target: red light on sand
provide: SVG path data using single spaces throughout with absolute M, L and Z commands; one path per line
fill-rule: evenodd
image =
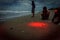
M 31 22 L 27 24 L 29 25 L 27 26 L 35 27 L 39 27 L 43 28 L 47 27 L 47 24 L 43 22 Z

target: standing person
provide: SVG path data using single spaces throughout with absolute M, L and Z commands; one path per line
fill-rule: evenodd
M 35 13 L 34 15 L 35 11 L 35 4 L 33 0 L 32 2 L 32 17 L 34 17 Z
M 58 15 L 58 9 L 55 9 L 54 11 L 54 15 L 52 21 L 53 23 L 54 21 L 54 20 Z
M 57 21 L 53 23 L 58 24 L 60 23 L 60 7 L 56 10 L 58 10 L 57 13 Z
M 48 11 L 47 7 L 43 7 L 43 11 L 42 18 L 44 20 L 49 18 L 49 13 L 50 15 L 49 9 Z

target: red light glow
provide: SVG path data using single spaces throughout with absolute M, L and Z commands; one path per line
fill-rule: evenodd
M 43 22 L 31 22 L 27 24 L 29 25 L 27 26 L 35 27 L 39 27 L 43 28 L 47 27 L 48 24 Z

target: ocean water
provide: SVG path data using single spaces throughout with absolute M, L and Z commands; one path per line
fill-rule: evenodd
M 32 14 L 31 11 L 32 7 L 31 4 L 31 0 L 18 0 L 14 1 L 14 0 L 11 2 L 11 0 L 10 1 L 9 3 L 7 0 L 5 1 L 0 2 L 0 21 L 4 21 L 4 20 L 13 18 L 17 17 L 24 16 Z M 55 7 L 59 5 L 55 4 L 57 5 L 51 4 L 52 3 L 47 1 L 46 3 L 44 2 L 35 1 L 35 7 L 36 5 L 35 10 L 35 14 L 42 11 L 43 7 L 46 6 L 47 6 L 47 8 Z
M 18 17 L 24 16 L 32 14 L 31 11 L 32 9 L 31 2 L 23 2 L 19 3 L 18 1 L 18 3 L 11 5 L 3 6 L 5 7 L 2 6 L 3 9 L 0 10 L 0 21 L 4 21 L 4 20 L 13 18 Z M 36 4 L 35 10 L 35 14 L 39 12 L 41 12 L 42 8 L 43 5 L 39 6 L 39 3 L 36 2 L 35 4 Z M 0 7 L 1 9 L 1 5 Z
M 23 16 L 32 15 L 31 11 L 1 11 L 0 14 L 0 21 L 3 21 L 14 18 Z M 39 12 L 37 11 L 36 11 L 35 14 Z

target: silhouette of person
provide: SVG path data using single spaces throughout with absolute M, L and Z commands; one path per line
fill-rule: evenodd
M 34 17 L 35 9 L 35 4 L 33 0 L 32 2 L 32 17 Z
M 58 15 L 58 10 L 57 7 L 54 11 L 54 15 L 52 21 L 53 23 L 54 21 L 54 20 Z
M 43 9 L 42 19 L 44 20 L 49 18 L 49 15 L 50 13 L 46 6 L 44 6 Z
M 58 24 L 60 23 L 60 6 L 57 10 L 57 21 L 53 23 Z

